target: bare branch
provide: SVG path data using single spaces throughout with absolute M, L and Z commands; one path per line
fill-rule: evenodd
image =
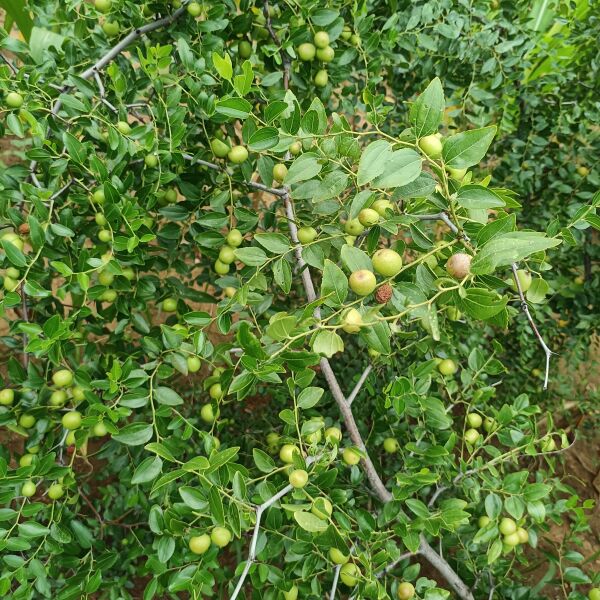
M 268 0 L 265 0 L 263 8 L 263 12 L 266 21 L 265 26 L 274 42 L 279 48 L 284 71 L 283 78 L 283 87 L 287 90 L 289 86 L 289 82 L 291 63 L 290 58 L 286 51 L 284 50 L 278 37 L 272 26 L 269 10 L 269 4 Z
M 369 364 L 365 369 L 362 374 L 360 378 L 350 394 L 346 400 L 349 406 L 351 405 L 362 388 L 363 385 L 369 374 L 372 370 L 372 365 Z
M 22 346 L 22 363 L 25 370 L 27 370 L 29 363 L 29 356 L 26 349 L 28 342 L 28 338 L 27 334 L 23 331 Z M 22 317 L 25 322 L 29 322 L 27 299 L 24 289 L 25 283 L 22 283 L 21 286 L 22 308 Z
M 243 184 L 250 188 L 272 194 L 279 197 L 284 197 L 287 193 L 283 188 L 273 188 L 257 182 L 251 181 L 244 181 Z M 217 164 L 201 159 L 196 159 L 191 155 L 183 152 L 182 157 L 185 159 L 190 161 L 194 164 L 204 166 L 210 169 L 225 172 L 227 172 L 226 169 Z
M 329 596 L 329 600 L 333 600 L 335 598 L 340 572 L 342 565 L 338 564 L 335 569 L 334 572 L 334 577 L 332 585 Z
M 288 493 L 293 490 L 292 485 L 287 485 L 262 504 L 256 508 L 256 519 L 247 560 L 241 575 L 229 600 L 235 600 L 241 592 L 243 585 L 252 565 L 256 560 L 258 537 L 260 533 L 260 528 L 262 516 L 265 511 Z M 307 466 L 313 463 L 319 457 L 309 457 L 306 461 Z
M 326 358 L 322 358 L 320 362 L 321 369 L 324 375 L 333 396 L 337 403 L 343 418 L 345 426 L 350 436 L 352 442 L 364 455 L 362 459 L 362 463 L 371 486 L 380 500 L 385 503 L 392 500 L 393 496 L 385 486 L 369 456 L 350 407 L 347 403 L 342 391 L 329 362 Z
M 444 578 L 451 586 L 460 597 L 464 600 L 475 600 L 470 590 L 446 560 L 442 557 L 432 548 L 423 534 L 421 534 L 420 541 L 419 554 L 423 556 Z
M 101 78 L 98 72 L 94 72 L 94 76 L 98 89 L 101 101 L 114 113 L 118 113 L 118 109 L 109 102 L 105 97 L 105 89 Z
M 513 263 L 511 266 L 514 280 L 516 285 L 521 302 L 521 308 L 528 320 L 532 330 L 545 354 L 546 360 L 545 375 L 543 389 L 546 390 L 548 386 L 550 363 L 550 359 L 553 353 L 546 344 L 537 327 L 530 312 L 517 272 L 518 268 L 517 264 Z
M 133 42 L 143 35 L 171 24 L 186 12 L 186 6 L 189 0 L 185 0 L 180 8 L 164 18 L 158 19 L 150 23 L 132 31 L 113 47 L 102 57 L 90 67 L 81 73 L 79 77 L 84 79 L 88 79 L 96 74 L 113 60 Z M 40 188 L 42 187 L 37 178 L 35 172 L 37 165 L 37 161 L 33 160 L 30 164 L 29 170 L 31 179 L 36 187 Z M 51 115 L 56 116 L 62 106 L 62 101 L 60 96 L 54 101 L 51 111 Z M 65 93 L 73 87 L 66 84 L 60 88 L 60 93 Z

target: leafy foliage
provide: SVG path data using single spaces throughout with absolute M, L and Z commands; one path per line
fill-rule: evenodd
M 45 0 L 30 7 L 35 21 L 28 42 L 2 37 L 2 128 L 18 155 L 0 174 L 0 255 L 4 292 L 0 302 L 6 352 L 0 396 L 3 442 L 0 460 L 0 592 L 7 597 L 200 597 L 321 598 L 336 594 L 364 598 L 396 598 L 412 582 L 420 599 L 488 597 L 496 589 L 505 597 L 538 598 L 539 589 L 521 589 L 520 568 L 552 522 L 574 513 L 582 530 L 591 504 L 554 476 L 555 457 L 573 441 L 543 410 L 519 373 L 543 364 L 537 340 L 527 327 L 510 267 L 517 261 L 523 272 L 520 286 L 541 330 L 555 342 L 553 311 L 580 309 L 583 336 L 593 330 L 588 305 L 598 282 L 588 242 L 598 225 L 597 173 L 589 170 L 598 135 L 589 125 L 598 113 L 593 46 L 585 30 L 599 18 L 581 2 L 552 12 L 542 2 L 526 13 L 524 6 L 427 1 L 350 7 L 344 3 L 204 3 Z M 560 565 L 563 586 L 575 600 L 592 580 L 581 555 L 572 552 Z M 432 580 L 414 555 L 431 562 L 439 578 Z M 583 261 L 582 281 L 564 282 Z

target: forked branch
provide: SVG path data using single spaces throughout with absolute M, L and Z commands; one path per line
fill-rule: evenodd
M 529 309 L 520 281 L 517 275 L 518 263 L 512 263 L 511 267 L 513 276 L 520 299 L 521 309 L 525 315 L 530 325 L 533 332 L 545 354 L 545 373 L 543 389 L 547 389 L 549 380 L 550 360 L 553 353 L 544 340 L 537 327 Z M 459 229 L 445 212 L 435 213 L 436 214 L 408 215 L 423 220 L 438 220 L 444 222 L 453 233 L 457 235 L 466 242 L 470 241 L 468 236 L 459 230 Z

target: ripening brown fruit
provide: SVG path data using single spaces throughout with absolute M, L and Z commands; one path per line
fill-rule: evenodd
M 446 270 L 448 274 L 457 279 L 462 279 L 468 275 L 469 275 L 472 258 L 470 255 L 463 253 L 456 253 L 449 258 L 446 264 Z
M 391 298 L 393 294 L 393 289 L 391 285 L 386 283 L 376 289 L 374 296 L 375 301 L 379 304 L 386 304 Z

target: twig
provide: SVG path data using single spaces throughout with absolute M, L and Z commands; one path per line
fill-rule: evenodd
M 360 391 L 365 381 L 372 369 L 372 365 L 370 363 L 365 369 L 362 374 L 360 378 L 350 394 L 346 399 L 347 404 L 350 406 L 353 402 Z
M 102 539 L 103 536 L 104 522 L 101 516 L 97 510 L 83 491 L 80 488 L 78 491 L 79 494 L 94 514 L 100 525 L 100 538 Z
M 263 8 L 263 12 L 266 21 L 265 26 L 274 42 L 279 47 L 284 71 L 283 76 L 283 85 L 286 91 L 289 87 L 289 80 L 291 64 L 290 58 L 287 52 L 284 50 L 278 37 L 272 26 L 269 10 L 269 4 L 268 0 L 265 0 Z
M 171 24 L 187 11 L 186 6 L 189 0 L 185 0 L 180 8 L 173 12 L 172 14 L 143 26 L 132 31 L 90 67 L 77 76 L 86 80 L 96 74 L 106 66 L 132 43 L 144 34 L 148 33 Z M 38 162 L 35 160 L 30 163 L 29 171 L 31 179 L 38 188 L 42 187 L 37 178 L 35 171 Z M 62 106 L 62 101 L 60 96 L 54 101 L 51 111 L 51 116 L 56 116 Z M 70 90 L 73 86 L 66 84 L 60 89 L 61 94 Z
M 447 486 L 438 486 L 437 487 L 429 502 L 428 503 L 428 507 L 431 508 L 435 503 L 437 499 L 447 488 Z
M 94 77 L 97 84 L 100 97 L 101 101 L 111 110 L 115 113 L 118 113 L 118 109 L 109 102 L 105 97 L 105 89 L 101 78 L 98 72 L 94 72 Z
M 521 308 L 528 320 L 532 330 L 544 352 L 546 357 L 546 365 L 543 389 L 546 390 L 548 386 L 550 363 L 550 359 L 553 353 L 546 344 L 535 323 L 529 310 L 528 304 L 524 295 L 520 281 L 517 272 L 517 264 L 513 263 L 511 266 L 514 279 L 521 302 Z
M 342 565 L 338 564 L 335 569 L 334 572 L 334 576 L 329 596 L 329 600 L 334 600 L 337 589 L 337 587 L 339 579 L 340 572 Z
M 235 600 L 241 592 L 243 585 L 252 565 L 256 560 L 258 538 L 260 531 L 261 520 L 263 513 L 280 499 L 294 489 L 290 483 L 262 504 L 256 507 L 256 519 L 247 560 L 241 575 L 229 600 Z M 307 466 L 313 463 L 319 457 L 309 457 L 306 461 Z
M 376 578 L 380 578 L 384 576 L 389 572 L 395 568 L 397 564 L 410 557 L 414 556 L 414 554 L 410 552 L 406 552 L 399 556 L 399 557 L 376 574 Z M 418 555 L 418 550 L 417 553 Z
M 283 188 L 273 188 L 257 182 L 247 180 L 242 182 L 245 185 L 251 188 L 281 197 L 285 196 L 286 192 Z M 187 153 L 183 153 L 181 156 L 186 160 L 188 160 L 195 164 L 201 165 L 213 170 L 221 171 L 227 173 L 226 169 L 217 164 L 201 159 L 197 159 Z
M 5 63 L 9 67 L 13 74 L 17 74 L 18 70 L 17 69 L 12 63 L 4 54 L 0 53 L 0 59 L 2 59 Z
M 423 556 L 433 567 L 437 569 L 460 597 L 464 600 L 474 600 L 472 593 L 468 587 L 444 558 L 439 555 L 429 544 L 425 536 L 421 533 L 420 540 L 419 554 Z
M 28 353 L 26 349 L 28 342 L 28 338 L 27 334 L 23 331 L 22 348 L 22 363 L 25 370 L 27 370 L 29 365 L 29 357 Z M 21 285 L 22 311 L 22 317 L 27 324 L 29 321 L 28 308 L 26 295 L 24 289 L 25 284 L 24 281 Z
M 392 500 L 393 496 L 385 486 L 367 452 L 367 450 L 357 425 L 350 407 L 346 400 L 329 362 L 327 358 L 322 358 L 320 362 L 321 369 L 324 375 L 333 396 L 337 403 L 343 418 L 345 426 L 354 445 L 359 448 L 364 455 L 362 458 L 362 463 L 368 480 L 371 486 L 380 500 L 385 503 Z
M 524 312 L 533 332 L 545 354 L 546 360 L 545 374 L 543 388 L 545 391 L 548 387 L 550 364 L 550 360 L 553 353 L 547 345 L 540 333 L 531 314 L 520 283 L 517 274 L 518 267 L 517 263 L 512 263 L 511 267 L 514 279 L 521 302 L 521 310 Z M 437 214 L 413 215 L 407 215 L 423 220 L 439 220 L 445 223 L 458 237 L 466 242 L 470 242 L 469 237 L 456 226 L 445 212 L 435 213 Z

